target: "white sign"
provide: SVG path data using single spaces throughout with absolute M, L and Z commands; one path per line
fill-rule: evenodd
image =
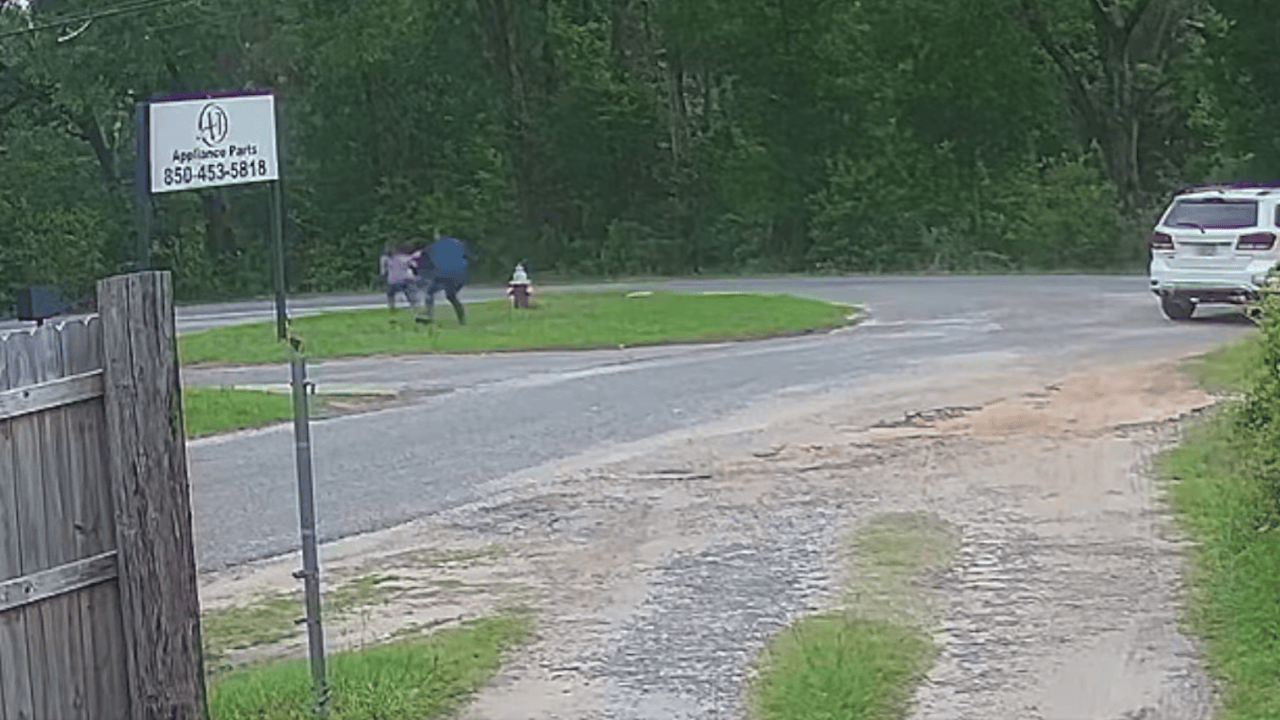
M 274 97 L 270 95 L 246 95 L 192 100 L 159 101 L 151 103 L 149 113 L 151 192 L 156 193 L 275 180 L 279 178 L 276 148 Z

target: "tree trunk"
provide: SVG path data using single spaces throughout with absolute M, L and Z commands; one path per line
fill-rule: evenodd
M 517 14 L 520 10 L 509 0 L 478 0 L 479 20 L 491 67 L 503 89 L 507 120 L 507 135 L 512 155 L 516 201 L 520 215 L 531 227 L 537 224 L 539 214 L 534 190 L 536 186 L 536 143 L 531 133 L 531 123 L 528 93 L 522 67 Z
M 1179 23 L 1190 11 L 1186 0 L 1140 0 L 1126 11 L 1112 0 L 1091 0 L 1092 25 L 1097 41 L 1097 65 L 1093 68 L 1083 65 L 1079 55 L 1054 33 L 1037 0 L 1021 0 L 1021 19 L 1062 75 L 1071 105 L 1078 115 L 1085 138 L 1097 148 L 1104 170 L 1116 189 L 1121 210 L 1129 214 L 1139 207 L 1142 201 L 1140 142 L 1146 106 L 1140 102 L 1139 84 L 1134 70 L 1142 64 L 1161 74 L 1168 72 Z

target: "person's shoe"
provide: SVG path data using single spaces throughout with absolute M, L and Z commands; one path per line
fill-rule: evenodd
M 433 322 L 432 318 L 423 316 L 418 316 L 414 318 L 416 323 L 425 324 L 430 324 Z

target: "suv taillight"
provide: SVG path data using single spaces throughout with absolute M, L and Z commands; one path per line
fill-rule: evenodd
M 1167 234 L 1159 232 L 1155 232 L 1148 235 L 1148 240 L 1149 248 L 1153 250 L 1174 250 L 1174 245 L 1173 240 L 1171 236 Z
M 1236 249 L 1241 250 L 1271 250 L 1275 244 L 1276 238 L 1275 234 L 1268 232 L 1259 232 L 1257 233 L 1251 233 L 1240 236 L 1236 245 Z

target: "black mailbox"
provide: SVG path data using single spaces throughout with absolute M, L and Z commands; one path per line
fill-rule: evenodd
M 19 320 L 35 321 L 40 324 L 46 319 L 68 311 L 69 307 L 61 298 L 54 286 L 42 285 L 20 288 L 16 295 L 17 316 Z

